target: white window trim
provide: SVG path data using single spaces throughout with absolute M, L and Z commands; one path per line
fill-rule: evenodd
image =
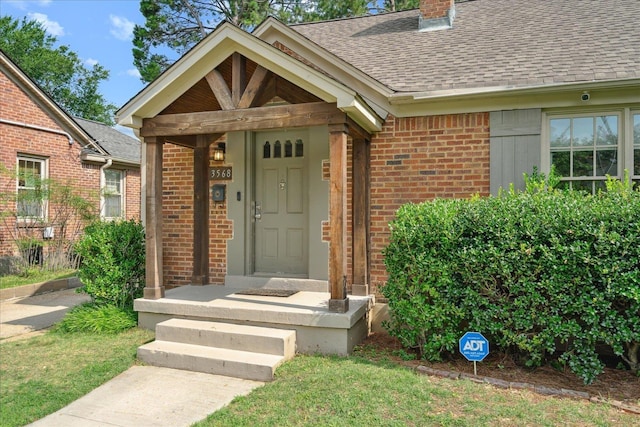
M 630 108 L 628 112 L 625 131 L 628 136 L 629 143 L 627 145 L 626 149 L 625 158 L 629 160 L 625 165 L 625 169 L 630 170 L 630 175 L 632 180 L 640 181 L 640 168 L 639 170 L 639 174 L 634 175 L 634 146 L 634 123 L 633 119 L 634 115 L 640 115 L 640 107 L 635 108 Z
M 556 118 L 565 118 L 587 116 L 612 115 L 617 115 L 619 120 L 618 131 L 618 169 L 619 167 L 617 178 L 622 179 L 624 175 L 625 170 L 629 171 L 632 179 L 640 180 L 640 175 L 633 175 L 634 148 L 633 141 L 633 114 L 640 114 L 640 105 L 633 105 L 624 107 L 611 107 L 604 106 L 601 108 L 590 107 L 592 108 L 553 110 L 543 111 L 542 116 L 541 147 L 541 171 L 547 174 L 550 172 L 551 166 L 550 125 L 550 120 Z M 583 180 L 597 180 L 596 176 L 592 178 L 586 177 Z M 571 179 L 577 181 L 581 179 Z
M 20 189 L 19 181 L 20 167 L 20 161 L 39 162 L 41 165 L 41 180 L 43 181 L 49 179 L 49 169 L 48 160 L 46 157 L 24 154 L 18 154 L 16 157 L 16 195 L 17 197 Z M 22 216 L 18 215 L 18 211 L 17 200 L 16 203 L 16 218 L 18 222 L 23 224 L 34 221 L 46 221 L 48 217 L 48 200 L 44 199 L 42 205 L 42 216 Z
M 101 199 L 101 217 L 106 220 L 112 220 L 125 219 L 126 215 L 126 170 L 122 169 L 111 168 L 109 169 L 105 169 L 101 171 L 102 177 L 102 182 L 104 183 L 104 187 L 102 188 L 100 193 Z M 106 204 L 105 191 L 107 183 L 106 175 L 107 170 L 112 171 L 116 171 L 120 173 L 120 216 L 112 217 L 106 215 Z

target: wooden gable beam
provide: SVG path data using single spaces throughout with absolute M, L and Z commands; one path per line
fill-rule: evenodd
M 223 110 L 233 110 L 235 107 L 232 97 L 231 91 L 230 91 L 228 86 L 221 73 L 214 69 L 205 76 L 206 79 L 218 102 Z
M 237 52 L 232 55 L 232 87 L 231 96 L 234 107 L 238 108 L 237 107 L 242 96 L 245 90 L 246 84 L 246 58 L 238 53 Z
M 269 84 L 269 79 L 273 81 L 273 74 L 268 70 L 263 67 L 258 65 L 247 85 L 241 98 L 237 104 L 237 108 L 242 109 L 256 106 L 256 102 L 266 90 Z
M 344 123 L 346 119 L 345 113 L 339 110 L 334 103 L 315 102 L 314 103 L 259 107 L 247 109 L 224 111 L 226 110 L 162 115 L 143 120 L 143 126 L 141 130 L 141 136 L 163 136 L 213 134 L 237 131 L 246 131 L 295 127 L 302 127 L 338 123 Z

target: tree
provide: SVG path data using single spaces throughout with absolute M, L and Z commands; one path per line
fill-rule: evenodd
M 24 17 L 22 21 L 6 16 L 0 18 L 0 49 L 30 77 L 38 84 L 40 88 L 68 113 L 72 115 L 113 125 L 113 116 L 117 107 L 107 101 L 99 91 L 99 84 L 108 78 L 109 71 L 97 63 L 89 69 L 83 64 L 78 55 L 65 45 L 54 47 L 57 41 L 56 37 L 47 34 L 42 24 Z
M 145 25 L 136 25 L 134 31 L 133 50 L 134 64 L 140 72 L 142 80 L 147 83 L 152 81 L 178 58 L 214 29 L 223 19 L 246 29 L 252 28 L 271 15 L 287 23 L 295 23 L 342 18 L 400 10 L 417 7 L 419 0 L 386 0 L 382 2 L 373 0 L 192 0 L 140 0 L 140 10 L 145 18 Z M 173 57 L 168 57 L 173 52 Z

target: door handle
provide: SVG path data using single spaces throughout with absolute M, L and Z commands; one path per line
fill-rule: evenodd
M 257 220 L 261 220 L 262 213 L 261 210 L 261 204 L 257 203 L 255 205 L 255 209 L 254 218 Z

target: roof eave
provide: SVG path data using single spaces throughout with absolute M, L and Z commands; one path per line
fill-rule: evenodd
M 448 90 L 417 92 L 398 92 L 388 98 L 391 106 L 391 113 L 399 117 L 422 115 L 448 114 L 470 112 L 492 111 L 525 108 L 547 108 L 638 103 L 637 91 L 631 91 L 630 88 L 640 88 L 640 79 L 636 78 L 624 79 L 539 85 L 514 87 L 510 86 L 456 89 Z M 585 91 L 590 93 L 589 101 L 583 101 L 581 96 Z
M 58 120 L 58 124 L 83 146 L 89 146 L 106 155 L 109 154 L 94 141 L 92 137 L 65 111 L 51 98 L 16 64 L 9 58 L 4 53 L 0 52 L 0 69 L 4 68 L 17 80 L 24 90 L 26 90 L 35 98 L 42 108 L 44 108 Z
M 359 122 L 371 121 L 367 126 L 361 125 L 370 131 L 377 130 L 380 121 L 378 115 L 360 99 L 355 91 L 295 59 L 271 45 L 229 23 L 225 23 L 219 27 L 172 66 L 162 75 L 143 90 L 118 111 L 117 116 L 118 124 L 134 128 L 141 128 L 142 119 L 155 116 L 218 65 L 233 53 L 237 52 L 313 94 L 326 102 L 337 102 L 337 107 L 346 112 L 352 112 L 353 103 L 359 105 L 355 110 L 359 115 L 353 119 Z
M 338 57 L 284 23 L 273 17 L 269 17 L 254 30 L 252 34 L 270 44 L 279 41 L 335 78 L 341 80 L 349 80 L 350 86 L 383 108 L 386 104 L 386 99 L 393 94 L 393 90 L 357 68 Z

